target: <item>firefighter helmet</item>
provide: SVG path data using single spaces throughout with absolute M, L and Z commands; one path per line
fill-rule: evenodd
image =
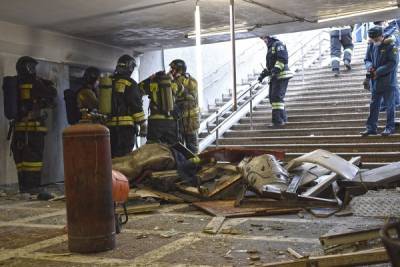
M 99 79 L 101 74 L 99 69 L 95 67 L 87 67 L 85 71 L 83 77 L 83 81 L 85 84 L 89 84 L 94 85 Z
M 186 64 L 183 60 L 179 59 L 174 59 L 169 65 L 171 68 L 172 69 L 182 74 L 186 73 L 187 68 Z
M 39 63 L 33 58 L 28 56 L 24 56 L 19 58 L 16 64 L 16 70 L 18 75 L 26 76 L 35 75 L 36 73 L 36 65 Z
M 125 54 L 118 59 L 118 61 L 116 69 L 116 73 L 121 74 L 126 74 L 130 75 L 133 71 L 136 66 L 136 62 L 134 58 L 132 56 Z

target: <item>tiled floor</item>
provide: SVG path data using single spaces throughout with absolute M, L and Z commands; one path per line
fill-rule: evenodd
M 208 235 L 201 231 L 212 218 L 185 204 L 173 205 L 165 205 L 157 212 L 139 215 L 131 215 L 121 234 L 117 235 L 117 247 L 111 251 L 86 255 L 69 253 L 67 237 L 63 229 L 66 221 L 64 202 L 45 202 L 0 199 L 0 266 L 142 266 L 246 266 L 250 265 L 261 266 L 265 263 L 293 259 L 286 249 L 291 248 L 302 254 L 319 255 L 323 251 L 318 239 L 321 234 L 369 226 L 382 225 L 383 220 L 357 217 L 333 217 L 325 219 L 316 219 L 307 214 L 301 215 L 293 215 L 228 219 L 224 223 L 221 229 L 234 228 L 237 235 L 227 234 Z

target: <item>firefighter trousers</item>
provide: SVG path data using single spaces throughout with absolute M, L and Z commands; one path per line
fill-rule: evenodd
M 37 192 L 41 185 L 41 176 L 43 165 L 44 139 L 46 132 L 32 131 L 15 131 L 12 139 L 11 148 L 18 173 L 18 179 L 19 189 L 21 193 L 37 193 Z
M 288 121 L 287 114 L 285 107 L 284 100 L 288 85 L 289 79 L 279 79 L 273 78 L 270 80 L 269 89 L 269 97 L 270 103 L 272 107 L 272 123 L 275 125 L 280 125 L 284 124 Z
M 110 134 L 111 152 L 112 158 L 125 156 L 126 155 L 130 153 L 133 149 L 135 145 L 136 138 L 135 127 L 131 125 L 121 125 L 119 126 L 109 126 Z
M 178 142 L 178 128 L 177 123 L 175 120 L 171 119 L 149 119 L 148 124 L 147 143 L 162 143 L 170 145 L 172 145 Z
M 198 152 L 198 136 L 197 132 L 193 132 L 195 133 L 183 134 L 182 133 L 183 140 L 187 149 L 189 149 L 192 153 L 197 154 Z
M 341 67 L 340 66 L 341 51 L 342 45 L 344 50 L 343 61 L 348 61 L 348 63 L 350 63 L 352 58 L 353 49 L 354 47 L 352 39 L 351 30 L 349 29 L 344 29 L 346 30 L 339 31 L 335 31 L 331 34 L 330 39 L 331 43 L 330 47 L 331 51 L 331 62 L 332 70 L 337 70 Z

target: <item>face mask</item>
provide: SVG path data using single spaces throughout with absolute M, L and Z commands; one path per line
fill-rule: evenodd
M 380 41 L 376 42 L 374 42 L 374 46 L 379 46 L 383 43 Z

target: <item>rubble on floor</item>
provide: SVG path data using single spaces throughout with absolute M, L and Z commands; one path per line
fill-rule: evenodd
M 356 156 L 348 161 L 328 151 L 320 149 L 306 154 L 283 165 L 284 152 L 258 149 L 254 150 L 246 148 L 220 148 L 209 150 L 196 156 L 189 153 L 181 153 L 180 149 L 169 148 L 163 145 L 153 144 L 144 146 L 126 157 L 113 160 L 113 168 L 127 176 L 131 185 L 126 210 L 120 207 L 115 210 L 119 214 L 127 214 L 154 212 L 164 203 L 190 203 L 195 207 L 215 217 L 204 227 L 203 232 L 209 234 L 241 235 L 241 231 L 233 227 L 221 227 L 228 218 L 277 215 L 284 214 L 296 214 L 300 219 L 307 212 L 316 217 L 343 216 L 369 216 L 383 218 L 400 218 L 400 191 L 395 187 L 400 185 L 400 162 L 390 164 L 371 170 L 362 170 L 362 158 Z M 378 238 L 379 228 L 366 229 L 342 233 L 328 233 L 320 237 L 322 247 L 326 255 L 307 257 L 290 248 L 285 253 L 289 253 L 296 260 L 264 265 L 265 266 L 307 266 L 335 261 L 336 266 L 349 263 L 360 264 L 387 262 L 388 256 Z M 249 257 L 252 262 L 257 262 L 258 254 L 253 254 Z M 165 238 L 172 236 L 176 233 L 166 233 Z

